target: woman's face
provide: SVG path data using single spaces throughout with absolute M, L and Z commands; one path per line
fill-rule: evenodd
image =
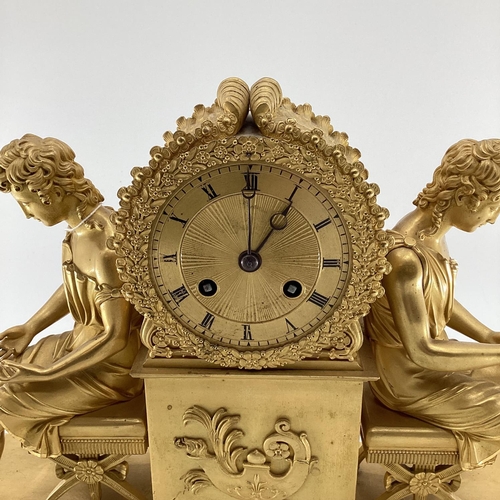
M 38 194 L 31 191 L 24 186 L 20 191 L 11 191 L 12 197 L 17 201 L 27 218 L 33 218 L 41 222 L 47 226 L 52 226 L 66 219 L 67 215 L 63 202 L 64 194 L 55 189 L 51 195 L 51 203 L 47 204 L 43 203 Z
M 500 213 L 500 200 L 494 200 L 488 199 L 480 203 L 480 204 L 476 211 L 471 211 L 465 202 L 457 206 L 455 203 L 448 209 L 447 214 L 451 225 L 461 230 L 468 232 L 473 232 L 479 227 L 489 223 L 493 225 Z

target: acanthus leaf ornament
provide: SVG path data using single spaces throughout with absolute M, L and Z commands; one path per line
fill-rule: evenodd
M 328 117 L 315 116 L 309 105 L 296 106 L 282 96 L 278 83 L 270 79 L 262 79 L 249 90 L 242 80 L 232 78 L 221 83 L 215 104 L 210 108 L 196 107 L 192 119 L 179 118 L 177 132 L 165 134 L 165 146 L 152 148 L 150 166 L 132 169 L 132 185 L 119 191 L 121 209 L 115 214 L 116 234 L 113 243 L 120 257 L 117 267 L 124 282 L 123 293 L 146 318 L 141 337 L 151 357 L 192 356 L 226 367 L 250 369 L 274 368 L 329 352 L 329 359 L 353 360 L 364 339 L 357 321 L 369 311 L 370 304 L 383 294 L 381 279 L 390 269 L 385 257 L 388 247 L 387 235 L 382 229 L 389 212 L 376 204 L 377 186 L 366 182 L 367 171 L 359 160 L 360 152 L 349 146 L 346 134 L 334 131 Z M 262 132 L 237 134 L 246 117 L 250 105 L 254 120 Z M 249 248 L 249 238 L 256 246 Z
M 311 472 L 316 469 L 317 459 L 311 455 L 311 447 L 306 434 L 292 432 L 289 420 L 282 418 L 275 423 L 275 431 L 265 439 L 260 450 L 256 449 L 251 450 L 235 445 L 244 436 L 243 432 L 234 426 L 240 421 L 239 415 L 230 415 L 225 408 L 220 408 L 212 416 L 207 410 L 195 405 L 186 411 L 183 419 L 184 425 L 195 422 L 203 426 L 208 436 L 208 442 L 200 438 L 181 437 L 175 438 L 174 443 L 177 448 L 184 449 L 188 457 L 199 461 L 201 468 L 188 471 L 182 478 L 185 485 L 185 491 L 198 492 L 203 488 L 212 486 L 232 498 L 244 500 L 284 500 L 302 488 Z

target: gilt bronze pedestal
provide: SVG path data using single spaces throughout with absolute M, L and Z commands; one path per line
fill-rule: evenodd
M 329 499 L 355 500 L 361 405 L 363 382 L 375 378 L 369 347 L 362 349 L 355 362 L 314 360 L 297 363 L 293 369 L 252 372 L 217 368 L 198 360 L 174 359 L 148 359 L 145 355 L 137 360 L 134 374 L 145 379 L 154 500 L 163 500 L 286 499 L 294 500 Z

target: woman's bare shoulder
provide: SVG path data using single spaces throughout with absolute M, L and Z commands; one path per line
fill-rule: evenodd
M 394 277 L 395 274 L 401 277 L 405 277 L 407 279 L 415 279 L 421 277 L 423 269 L 420 258 L 414 249 L 405 246 L 401 246 L 392 250 L 388 253 L 387 258 L 392 267 L 392 270 L 388 277 Z

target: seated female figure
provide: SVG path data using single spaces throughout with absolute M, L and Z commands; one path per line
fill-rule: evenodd
M 454 299 L 455 262 L 450 258 L 445 235 L 453 227 L 470 232 L 487 223 L 494 223 L 500 212 L 500 139 L 480 141 L 463 140 L 449 148 L 434 175 L 433 181 L 426 186 L 413 203 L 418 207 L 398 223 L 391 233 L 395 241 L 387 257 L 393 269 L 383 281 L 386 295 L 375 303 L 366 321 L 367 332 L 373 343 L 380 379 L 372 387 L 377 397 L 387 406 L 452 431 L 458 440 L 462 469 L 479 467 L 491 462 L 500 450 L 500 386 L 491 381 L 471 376 L 473 370 L 500 365 L 500 336 L 481 323 Z M 478 342 L 460 342 L 449 340 L 445 331 L 446 325 Z
M 13 141 L 0 151 L 0 190 L 11 194 L 27 217 L 36 219 L 48 226 L 65 221 L 69 227 L 63 246 L 63 283 L 40 309 L 23 325 L 12 327 L 0 334 L 0 426 L 22 441 L 25 447 L 39 456 L 56 456 L 61 453 L 57 428 L 75 416 L 135 397 L 142 391 L 142 381 L 131 378 L 129 371 L 140 345 L 139 333 L 141 318 L 120 293 L 121 282 L 118 276 L 115 263 L 116 255 L 106 244 L 113 233 L 110 217 L 112 210 L 101 205 L 102 195 L 84 175 L 82 167 L 76 162 L 74 153 L 66 144 L 56 139 L 27 135 Z M 67 314 L 74 317 L 74 327 L 71 331 L 43 338 L 36 344 L 29 346 L 36 335 Z

